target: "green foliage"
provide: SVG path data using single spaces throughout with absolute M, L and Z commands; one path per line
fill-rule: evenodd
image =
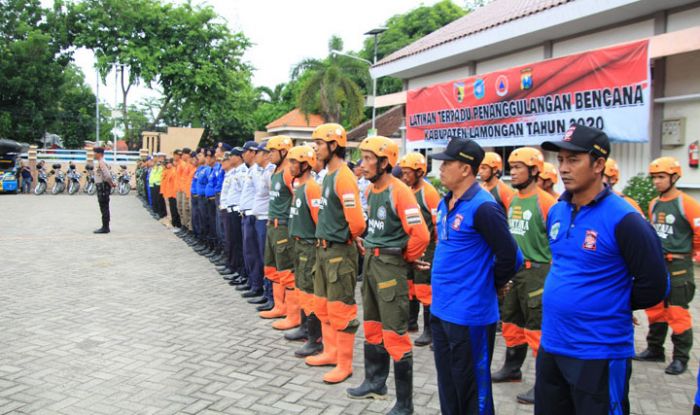
M 428 177 L 429 182 L 433 185 L 440 195 L 441 197 L 447 194 L 447 190 L 442 183 L 438 177 Z
M 431 6 L 422 5 L 404 14 L 398 14 L 388 19 L 384 26 L 388 29 L 378 36 L 377 55 L 377 61 L 381 59 L 465 15 L 467 11 L 449 0 L 443 0 Z M 378 79 L 377 94 L 382 95 L 401 91 L 403 87 L 402 81 L 395 78 L 386 77 Z M 358 55 L 363 58 L 372 61 L 374 57 L 374 37 L 367 37 L 364 42 L 364 46 Z M 371 92 L 371 84 L 365 89 Z
M 641 172 L 640 174 L 629 179 L 626 186 L 623 191 L 624 194 L 637 202 L 644 213 L 648 212 L 648 208 L 651 201 L 656 195 L 656 191 L 654 187 L 650 176 Z
M 92 49 L 96 55 L 98 68 L 104 78 L 113 62 L 127 66 L 121 81 L 123 99 L 122 108 L 128 108 L 127 96 L 131 86 L 141 83 L 159 87 L 163 94 L 162 105 L 152 120 L 153 126 L 164 119 L 176 120 L 179 125 L 199 125 L 205 127 L 205 139 L 210 141 L 229 136 L 250 137 L 254 126 L 252 115 L 255 93 L 251 84 L 251 68 L 241 58 L 251 42 L 241 33 L 231 33 L 225 22 L 220 19 L 211 6 L 193 6 L 189 3 L 175 5 L 158 0 L 85 0 L 71 5 L 74 18 L 72 28 L 77 45 Z M 124 134 L 129 138 L 130 121 L 128 117 Z
M 329 56 L 322 60 L 314 59 L 306 59 L 295 66 L 292 72 L 292 80 L 299 79 L 303 74 L 308 76 L 301 88 L 298 99 L 298 104 L 301 110 L 307 114 L 317 111 L 328 122 L 337 122 L 352 126 L 360 122 L 364 114 L 364 96 L 356 80 L 360 80 L 365 84 L 370 83 L 368 65 L 361 61 L 332 53 L 342 47 L 342 41 L 334 36 L 329 42 Z

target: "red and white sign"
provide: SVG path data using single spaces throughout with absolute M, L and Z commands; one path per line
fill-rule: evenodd
M 649 125 L 651 106 L 651 87 L 648 52 L 648 40 L 554 59 L 408 91 L 406 112 L 407 138 L 408 146 L 413 149 L 445 146 L 451 138 L 461 137 L 473 139 L 483 146 L 524 145 L 537 145 L 546 140 L 562 140 L 571 123 L 580 123 L 604 130 L 614 142 L 645 142 L 649 140 Z

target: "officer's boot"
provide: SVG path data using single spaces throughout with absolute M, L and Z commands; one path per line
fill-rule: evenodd
M 420 310 L 420 302 L 415 298 L 409 302 L 409 308 L 408 331 L 410 332 L 418 332 L 418 317 Z
M 278 330 L 288 330 L 300 326 L 301 320 L 300 307 L 298 295 L 298 290 L 291 288 L 293 289 L 286 289 L 285 299 L 286 311 L 286 317 L 282 320 L 275 321 L 272 325 L 272 327 Z
M 272 310 L 260 312 L 259 316 L 264 319 L 269 319 L 285 317 L 286 313 L 284 300 L 285 296 L 285 288 L 281 284 L 273 282 L 273 290 L 274 306 Z
M 687 370 L 687 363 L 689 359 L 689 353 L 692 347 L 693 340 L 692 327 L 679 334 L 672 334 L 671 339 L 674 346 L 673 355 L 673 359 L 670 365 L 665 370 L 665 374 L 675 375 L 679 375 L 683 373 Z
M 305 312 L 302 309 L 300 312 L 300 319 L 301 323 L 297 329 L 288 331 L 284 335 L 284 339 L 291 341 L 305 341 L 308 337 L 308 318 Z M 299 294 L 297 291 L 297 296 Z
M 507 348 L 505 359 L 503 366 L 500 370 L 492 374 L 492 383 L 513 382 L 520 382 L 522 379 L 521 367 L 526 357 L 528 345 L 526 344 Z
M 336 331 L 337 357 L 337 363 L 335 368 L 323 376 L 323 382 L 330 384 L 334 384 L 342 382 L 351 377 L 353 372 L 352 365 L 354 347 L 355 333 L 349 333 L 342 331 Z
M 302 357 L 313 356 L 323 351 L 323 345 L 321 335 L 321 323 L 314 313 L 308 316 L 306 324 L 308 332 L 308 338 L 305 344 L 295 352 L 295 356 Z
M 423 305 L 423 309 L 424 331 L 414 342 L 415 346 L 421 347 L 429 345 L 432 343 L 432 332 L 430 322 L 430 306 Z
M 390 357 L 388 353 L 382 344 L 377 345 L 364 342 L 364 355 L 365 377 L 364 381 L 358 387 L 346 389 L 348 397 L 354 399 L 385 399 L 387 392 L 386 381 L 389 373 Z
M 310 366 L 331 366 L 336 365 L 338 361 L 337 350 L 337 331 L 331 327 L 330 323 L 321 323 L 323 349 L 322 353 L 314 356 L 309 356 L 305 358 L 305 363 Z
M 647 337 L 647 349 L 634 356 L 634 360 L 640 361 L 657 362 L 664 362 L 665 360 L 664 346 L 663 346 L 668 330 L 668 323 L 664 322 L 657 322 L 649 325 L 649 331 Z
M 408 352 L 400 361 L 394 361 L 394 368 L 396 392 L 397 401 L 395 405 L 387 415 L 406 415 L 413 414 L 413 404 L 412 400 L 413 386 L 413 358 L 412 353 Z

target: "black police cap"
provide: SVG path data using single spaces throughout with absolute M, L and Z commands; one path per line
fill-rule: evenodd
M 607 159 L 610 154 L 610 144 L 608 136 L 601 130 L 579 124 L 573 124 L 567 131 L 562 141 L 549 141 L 543 142 L 541 146 L 544 150 L 556 152 L 562 150 L 566 150 L 578 153 L 589 153 L 595 156 Z
M 474 141 L 466 138 L 453 138 L 448 144 L 446 148 L 443 152 L 431 155 L 432 159 L 444 161 L 452 161 L 454 160 L 463 162 L 471 166 L 475 175 L 485 155 L 485 153 L 482 147 Z

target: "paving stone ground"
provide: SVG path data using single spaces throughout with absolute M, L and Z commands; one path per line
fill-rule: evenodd
M 113 232 L 108 235 L 92 235 L 100 220 L 95 197 L 62 195 L 56 196 L 0 195 L 0 414 L 370 414 L 386 413 L 393 404 L 393 374 L 389 379 L 390 397 L 385 401 L 352 401 L 345 397 L 345 388 L 362 382 L 362 332 L 356 340 L 355 375 L 345 384 L 330 386 L 320 382 L 325 369 L 309 368 L 292 353 L 299 344 L 288 342 L 264 320 L 215 272 L 209 261 L 192 252 L 181 240 L 146 214 L 136 196 L 112 197 Z M 674 378 L 663 373 L 664 364 L 634 364 L 630 395 L 634 414 L 690 414 L 695 388 L 698 354 L 695 348 L 690 372 Z M 429 349 L 415 349 L 414 385 L 415 414 L 438 414 L 439 406 L 433 358 Z M 494 385 L 497 414 L 532 414 L 532 408 L 515 403 L 514 396 L 533 384 L 533 358 L 526 359 L 524 384 Z M 500 367 L 504 351 L 502 338 L 497 340 L 493 369 Z M 637 331 L 637 348 L 643 347 L 646 318 L 637 312 L 642 325 Z M 696 301 L 692 311 L 698 315 Z

